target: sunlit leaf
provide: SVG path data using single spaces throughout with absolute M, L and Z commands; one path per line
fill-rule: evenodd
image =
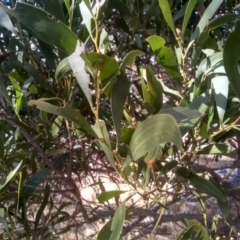
M 126 192 L 125 191 L 115 190 L 112 191 L 102 192 L 97 198 L 100 203 L 104 203 L 106 201 L 110 200 L 112 198 L 117 197 L 121 194 Z
M 171 115 L 165 114 L 159 114 L 151 117 L 142 122 L 137 128 L 134 133 L 131 140 L 130 145 L 130 149 L 132 158 L 136 160 L 143 156 L 153 148 L 157 146 L 162 143 L 171 142 L 175 144 L 178 149 L 182 149 L 182 139 L 181 134 L 175 119 Z

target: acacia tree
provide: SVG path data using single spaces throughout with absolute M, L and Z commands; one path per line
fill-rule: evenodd
M 61 222 L 69 222 L 81 211 L 85 221 L 91 221 L 86 210 L 72 173 L 81 171 L 90 172 L 90 161 L 85 156 L 102 151 L 105 155 L 112 172 L 129 184 L 135 191 L 133 195 L 139 193 L 140 189 L 144 190 L 143 198 L 148 198 L 151 203 L 158 207 L 160 220 L 169 195 L 176 201 L 185 193 L 193 195 L 199 200 L 204 216 L 206 210 L 203 203 L 203 194 L 216 199 L 223 216 L 235 235 L 237 231 L 228 204 L 229 193 L 225 194 L 227 175 L 223 179 L 212 170 L 195 165 L 193 158 L 202 154 L 231 156 L 235 158 L 236 150 L 223 142 L 238 133 L 239 94 L 238 51 L 239 22 L 230 0 L 224 8 L 223 1 L 208 1 L 205 7 L 202 1 L 134 1 L 59 1 L 39 0 L 26 3 L 9 1 L 12 10 L 1 4 L 1 62 L 0 101 L 2 110 L 0 117 L 0 148 L 2 171 L 0 190 L 1 194 L 1 219 L 5 228 L 5 234 L 11 238 L 23 236 L 51 238 L 53 226 Z M 130 211 L 128 198 L 119 204 L 113 216 L 99 233 L 97 239 L 120 239 L 124 221 Z M 211 232 L 207 227 L 206 217 L 202 224 L 196 220 L 186 220 L 186 228 L 179 234 L 178 239 L 187 239 L 196 231 L 196 237 L 204 236 L 204 239 L 214 239 L 217 229 L 214 225 Z M 64 203 L 55 210 L 53 206 L 53 192 L 61 193 L 73 202 L 77 201 L 77 207 L 73 217 L 66 211 Z M 103 191 L 97 198 L 102 203 L 123 193 L 117 190 L 109 192 Z M 33 222 L 29 221 L 27 210 L 31 210 L 34 204 L 38 204 L 39 208 Z M 153 181 L 157 185 L 153 195 L 147 189 Z M 223 15 L 217 15 L 217 11 L 221 7 L 229 12 Z M 58 230 L 59 235 L 73 226 L 69 224 L 66 228 Z M 160 221 L 156 221 L 153 231 L 157 228 Z M 162 189 L 171 187 L 171 193 Z M 41 198 L 34 193 L 41 191 Z M 195 8 L 201 17 L 195 15 Z M 62 184 L 67 187 L 60 190 Z

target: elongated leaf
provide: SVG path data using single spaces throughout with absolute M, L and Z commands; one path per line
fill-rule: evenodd
M 46 208 L 50 194 L 50 187 L 47 183 L 44 191 L 44 197 L 39 208 L 37 212 L 36 217 L 34 224 L 34 226 L 35 232 L 39 224 L 41 217 L 44 213 L 44 209 Z
M 20 75 L 16 72 L 13 72 L 8 75 L 10 80 L 11 80 L 12 83 L 15 90 L 15 94 L 16 98 L 15 100 L 15 104 L 14 108 L 16 113 L 19 114 L 19 112 L 22 106 L 23 102 L 23 98 L 22 94 L 21 87 L 19 84 L 19 82 L 23 82 L 23 80 Z
M 127 96 L 129 92 L 130 84 L 130 82 L 127 77 L 125 73 L 121 73 L 121 74 L 117 76 L 117 80 L 115 84 L 113 85 L 111 97 L 111 107 L 113 120 L 115 127 L 118 139 L 121 137 L 121 122 L 123 114 L 124 106 Z
M 220 124 L 222 124 L 224 117 L 226 109 L 228 96 L 229 84 L 227 76 L 222 76 L 220 75 L 213 78 L 212 79 L 212 83 L 214 90 L 214 96 L 218 114 L 219 118 Z
M 46 178 L 50 172 L 50 169 L 46 168 L 40 170 L 36 173 L 29 179 L 27 181 L 24 185 L 21 190 L 21 197 L 23 201 L 20 202 L 19 208 L 20 208 L 24 205 L 21 205 L 28 200 L 30 196 L 35 190 L 40 183 L 42 183 L 43 180 L 46 179 Z
M 147 83 L 147 89 L 144 91 L 147 91 L 148 97 L 148 99 L 143 99 L 154 109 L 153 113 L 155 113 L 159 111 L 161 109 L 163 101 L 163 90 L 161 85 L 155 76 L 155 75 L 151 68 L 147 66 L 146 68 L 142 68 L 141 71 L 141 75 Z
M 202 149 L 195 154 L 199 155 L 201 154 L 212 155 L 222 155 L 230 157 L 234 159 L 236 156 L 236 149 L 229 145 L 222 143 L 218 143 L 214 144 L 210 144 Z
M 69 62 L 68 58 L 64 58 L 58 65 L 56 70 L 55 73 L 55 79 L 58 80 L 59 80 L 64 77 L 64 75 L 68 73 L 72 70 L 70 65 Z
M 91 94 L 89 86 L 90 82 L 90 78 L 89 74 L 86 73 L 85 68 L 85 64 L 84 60 L 80 56 L 84 51 L 85 50 L 83 45 L 78 41 L 76 48 L 73 54 L 68 57 L 69 64 L 72 70 L 75 77 L 76 77 L 77 81 L 85 95 L 91 107 L 92 105 L 92 101 Z
M 21 167 L 22 165 L 22 160 L 15 169 L 10 172 L 7 176 L 7 177 L 0 180 L 0 193 L 2 193 L 14 179 L 17 173 Z
M 77 125 L 85 130 L 94 136 L 96 136 L 96 135 L 92 128 L 89 124 L 88 122 L 81 114 L 78 110 L 74 109 L 67 103 L 62 107 L 56 106 L 49 103 L 44 100 L 46 99 L 39 99 L 37 100 L 31 100 L 28 102 L 29 106 L 35 106 L 39 109 L 55 115 L 61 116 L 70 120 L 77 124 Z
M 120 238 L 121 233 L 124 221 L 125 220 L 126 210 L 125 201 L 124 203 L 123 201 L 117 209 L 113 217 L 112 225 L 111 227 L 112 233 L 111 235 L 110 240 L 119 240 Z
M 193 9 L 194 11 L 195 6 L 198 1 L 199 0 L 190 0 L 192 1 L 188 1 L 187 7 L 185 12 L 184 17 L 182 28 L 182 34 L 184 35 L 187 25 L 191 16 Z
M 14 33 L 16 33 L 16 32 L 12 23 L 9 17 L 5 11 L 3 11 L 5 10 L 0 8 L 0 26 L 2 26 L 9 30 L 10 31 Z
M 100 126 L 97 124 L 96 124 L 91 128 L 95 131 L 95 135 L 100 139 L 104 139 L 104 142 L 100 140 L 98 140 L 98 144 L 105 153 L 108 158 L 109 161 L 111 166 L 115 169 L 116 172 L 118 172 L 118 170 L 115 164 L 113 153 L 111 148 L 111 144 L 108 133 L 105 122 L 101 120 L 99 120 L 99 122 Z M 100 130 L 99 127 L 101 128 Z
M 236 95 L 240 100 L 240 76 L 238 66 L 240 58 L 240 47 L 239 43 L 240 33 L 240 23 L 239 19 L 236 23 L 236 27 L 234 31 L 230 33 L 227 39 L 226 43 L 224 47 L 224 51 L 223 56 L 226 73 Z
M 179 83 L 182 81 L 182 77 L 179 71 L 179 67 L 178 66 L 177 61 L 172 50 L 164 45 L 166 44 L 165 40 L 161 37 L 157 36 L 152 36 L 146 39 L 146 41 L 148 41 L 158 61 L 163 67 L 170 76 L 174 78 L 175 81 Z
M 98 240 L 110 240 L 111 234 L 112 233 L 111 228 L 113 220 L 113 218 L 111 218 L 103 227 L 98 234 L 97 239 Z
M 182 149 L 182 143 L 181 134 L 175 119 L 171 115 L 165 114 L 160 114 L 153 116 L 144 121 L 138 126 L 133 135 L 130 144 L 130 153 L 133 159 L 137 160 L 148 152 L 153 148 L 157 147 L 161 143 L 171 142 L 175 144 L 178 149 Z
M 173 20 L 171 9 L 169 3 L 169 1 L 167 0 L 157 0 L 159 1 L 159 5 L 162 11 L 164 17 L 170 28 L 175 36 L 176 36 L 176 32 Z
M 35 36 L 43 41 L 56 46 L 60 49 L 70 55 L 74 51 L 77 41 L 77 36 L 65 25 L 61 21 L 57 21 L 53 18 L 46 12 L 40 9 L 28 4 L 17 2 L 16 7 L 12 10 L 11 10 L 4 6 L 0 4 L 0 9 L 6 12 L 11 16 L 17 19 L 22 23 L 27 26 L 30 30 L 34 32 Z
M 110 200 L 112 198 L 119 196 L 121 194 L 126 192 L 127 191 L 114 190 L 112 191 L 102 192 L 97 198 L 100 203 L 104 203 L 106 201 Z
M 5 155 L 4 150 L 4 142 L 1 136 L 0 137 L 0 160 L 1 162 L 4 158 L 4 153 Z
M 144 53 L 143 52 L 138 50 L 134 50 L 128 53 L 127 54 L 124 58 L 121 64 L 120 69 L 123 71 L 125 71 L 126 66 L 128 66 L 132 67 L 135 61 L 136 57 L 140 56 Z
M 190 172 L 187 178 L 190 182 L 190 184 L 194 186 L 195 187 L 197 192 L 199 191 L 200 192 L 208 194 L 210 196 L 214 197 L 218 200 L 222 201 L 226 201 L 226 197 L 225 196 L 220 189 L 215 186 L 212 182 L 202 177 L 201 177 L 194 173 Z

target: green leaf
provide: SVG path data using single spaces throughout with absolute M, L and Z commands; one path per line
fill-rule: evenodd
M 174 107 L 172 108 L 168 108 L 161 111 L 160 114 L 169 114 L 174 117 L 180 129 L 182 136 L 184 136 L 189 130 L 193 128 L 202 115 L 199 111 L 190 109 L 189 107 Z
M 114 84 L 112 88 L 111 99 L 111 106 L 113 121 L 115 126 L 116 132 L 118 139 L 121 137 L 121 123 L 123 114 L 124 106 L 126 99 L 128 95 L 130 86 L 131 84 L 127 77 L 125 73 L 121 73 L 121 74 L 117 76 L 117 80 L 115 84 Z
M 171 115 L 165 114 L 159 114 L 148 118 L 139 125 L 135 131 L 132 137 L 130 144 L 130 153 L 133 159 L 137 160 L 148 152 L 153 148 L 157 147 L 161 143 L 171 142 L 175 144 L 178 149 L 182 149 L 182 139 L 181 134 L 175 119 Z
M 184 35 L 187 25 L 192 14 L 193 9 L 194 11 L 195 6 L 198 1 L 199 0 L 190 0 L 192 1 L 188 1 L 187 7 L 184 13 L 184 18 L 182 28 L 182 35 Z
M 236 149 L 233 147 L 229 145 L 222 143 L 217 143 L 215 144 L 210 144 L 202 149 L 195 154 L 200 155 L 200 154 L 213 155 L 222 155 L 230 157 L 234 159 L 236 156 Z
M 21 200 L 19 205 L 19 209 L 21 209 L 27 201 L 31 195 L 35 190 L 39 184 L 41 184 L 43 180 L 45 180 L 49 173 L 50 173 L 50 169 L 46 168 L 43 168 L 33 175 L 32 175 L 30 179 L 28 179 L 24 185 L 21 190 Z
M 113 167 L 116 172 L 118 172 L 118 170 L 115 164 L 115 162 L 112 149 L 111 147 L 111 143 L 109 137 L 105 122 L 101 120 L 99 120 L 99 122 L 100 126 L 98 124 L 93 125 L 92 128 L 95 132 L 95 134 L 100 140 L 97 141 L 100 147 L 105 153 L 110 163 L 111 167 Z M 100 130 L 99 127 L 101 128 Z M 103 140 L 104 138 L 104 142 Z
M 39 109 L 52 114 L 56 115 L 61 116 L 70 120 L 77 124 L 78 126 L 82 128 L 87 132 L 93 135 L 93 136 L 97 136 L 96 135 L 92 128 L 89 124 L 88 122 L 81 114 L 77 109 L 73 109 L 67 102 L 63 107 L 55 106 L 45 101 L 51 99 L 39 99 L 37 100 L 30 100 L 28 103 L 29 106 L 35 106 Z
M 157 36 L 152 36 L 148 38 L 147 37 L 146 41 L 149 42 L 158 62 L 161 64 L 168 74 L 176 80 L 176 82 L 180 84 L 182 81 L 182 77 L 180 73 L 177 61 L 172 50 L 164 45 L 166 44 L 165 40 L 161 37 Z
M 111 229 L 112 224 L 113 220 L 113 218 L 111 218 L 103 227 L 99 232 L 97 238 L 97 240 L 109 240 L 112 232 Z
M 222 26 L 227 23 L 235 20 L 238 18 L 238 15 L 233 13 L 226 13 L 222 16 L 218 16 L 220 17 L 215 18 L 209 22 L 208 27 L 207 25 L 207 30 L 210 31 L 211 31 L 217 28 Z
M 0 160 L 1 162 L 4 158 L 4 153 L 5 155 L 4 150 L 4 142 L 1 136 L 0 137 Z
M 175 36 L 176 36 L 176 32 L 173 20 L 171 9 L 169 3 L 169 1 L 167 0 L 157 0 L 159 1 L 159 5 L 162 11 L 162 13 L 164 17 L 170 28 Z
M 147 80 L 147 89 L 144 91 L 147 91 L 148 97 L 149 98 L 144 99 L 150 106 L 154 108 L 153 114 L 159 111 L 161 109 L 163 101 L 163 90 L 161 85 L 155 76 L 155 75 L 151 68 L 147 66 L 146 68 L 141 68 L 141 75 L 146 82 Z
M 163 166 L 160 168 L 159 166 L 159 169 L 160 171 L 158 176 L 165 175 L 178 165 L 178 161 L 173 160 L 167 163 Z
M 14 108 L 17 115 L 18 115 L 23 103 L 23 98 L 21 88 L 19 84 L 19 82 L 23 82 L 23 80 L 20 75 L 16 72 L 13 72 L 8 75 L 10 80 L 11 80 L 12 83 L 15 90 L 15 104 Z
M 55 72 L 55 78 L 57 81 L 64 77 L 64 75 L 68 73 L 72 70 L 70 66 L 68 58 L 64 58 L 58 65 Z
M 121 194 L 126 192 L 127 191 L 114 190 L 112 191 L 102 192 L 97 198 L 100 203 L 103 203 L 107 201 L 112 198 L 117 197 Z
M 222 191 L 217 187 L 210 181 L 204 178 L 199 176 L 196 174 L 192 172 L 191 171 L 187 177 L 187 179 L 191 182 L 189 183 L 195 187 L 197 192 L 200 192 L 205 193 L 210 196 L 214 197 L 218 200 L 222 201 L 226 201 L 226 198 Z
M 44 197 L 41 203 L 37 212 L 34 224 L 34 226 L 35 232 L 39 226 L 39 223 L 41 218 L 44 213 L 44 209 L 46 208 L 50 194 L 50 188 L 49 183 L 48 185 L 47 183 L 44 191 L 44 195 L 43 195 Z
M 22 166 L 22 161 L 21 161 L 14 170 L 11 171 L 7 176 L 7 177 L 0 180 L 0 193 L 1 193 L 6 190 L 6 189 L 8 186 L 14 179 L 17 173 Z
M 100 71 L 100 79 L 102 82 L 103 86 L 105 86 L 112 78 L 118 74 L 119 74 L 119 65 L 115 60 L 111 58 L 106 55 L 92 52 L 93 53 L 87 53 L 86 55 L 88 60 L 92 66 L 95 70 Z
M 239 85 L 240 77 L 239 70 L 240 50 L 239 40 L 240 36 L 240 22 L 239 19 L 236 23 L 236 27 L 234 31 L 230 33 L 225 44 L 223 56 L 226 73 L 236 95 L 240 100 L 240 83 Z
M 132 67 L 134 64 L 136 57 L 140 56 L 144 54 L 142 51 L 137 50 L 133 50 L 133 51 L 128 52 L 124 58 L 121 64 L 120 69 L 121 71 L 125 71 L 126 67 L 127 66 Z
M 85 68 L 85 63 L 83 59 L 81 58 L 81 54 L 83 53 L 85 49 L 83 45 L 78 41 L 76 48 L 73 54 L 71 54 L 68 58 L 69 64 L 73 72 L 73 75 L 76 77 L 77 81 L 85 95 L 91 107 L 92 107 L 92 103 L 91 92 L 89 86 L 90 82 L 90 78 L 89 74 L 86 73 Z
M 111 229 L 112 233 L 110 239 L 111 240 L 119 240 L 120 238 L 121 233 L 123 225 L 125 219 L 126 211 L 125 201 L 120 204 L 120 205 L 117 209 L 113 217 L 113 219 Z
M 61 127 L 63 122 L 63 117 L 61 116 L 57 116 L 59 117 L 56 117 L 52 125 L 52 135 L 54 139 L 57 135 Z
M 77 36 L 65 25 L 60 21 L 58 21 L 47 13 L 41 9 L 28 4 L 22 3 L 17 2 L 16 7 L 12 10 L 9 9 L 0 4 L 0 8 L 6 12 L 11 16 L 17 19 L 22 23 L 28 27 L 32 31 L 33 31 L 36 37 L 49 44 L 57 47 L 66 53 L 70 54 L 74 51 L 77 41 Z

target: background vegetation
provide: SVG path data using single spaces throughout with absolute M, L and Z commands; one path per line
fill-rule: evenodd
M 210 229 L 204 204 L 206 197 L 214 197 L 229 228 L 229 236 L 237 237 L 238 227 L 232 216 L 229 200 L 236 197 L 229 193 L 227 179 L 231 172 L 223 178 L 206 167 L 198 167 L 193 158 L 203 154 L 218 156 L 222 155 L 235 158 L 239 150 L 227 144 L 225 140 L 239 135 L 239 109 L 240 87 L 239 82 L 240 24 L 238 10 L 238 1 L 214 1 L 120 0 L 108 1 L 72 0 L 51 0 L 14 1 L 1 1 L 0 8 L 1 41 L 0 70 L 0 162 L 1 166 L 0 199 L 0 217 L 3 229 L 0 237 L 8 239 L 52 239 L 71 229 L 71 220 L 81 211 L 86 222 L 91 221 L 85 208 L 73 175 L 90 174 L 94 153 L 105 153 L 100 162 L 135 190 L 133 195 L 141 192 L 143 199 L 149 198 L 150 203 L 158 205 L 159 219 L 151 232 L 154 233 L 168 204 L 167 198 L 177 202 L 182 192 L 197 197 L 202 210 L 204 222 L 184 219 L 186 227 L 175 239 L 215 239 L 218 231 L 217 216 L 210 220 Z M 120 239 L 124 222 L 131 209 L 129 197 L 116 206 L 115 213 L 98 234 L 97 239 Z M 98 199 L 101 204 L 124 193 L 117 190 L 108 192 L 103 189 Z M 54 205 L 55 194 L 63 194 L 69 201 L 59 206 Z M 72 216 L 66 211 L 66 207 L 73 203 L 78 207 Z M 155 197 L 150 197 L 150 185 L 155 182 Z M 65 228 L 55 230 L 55 226 L 62 222 L 68 223 Z

